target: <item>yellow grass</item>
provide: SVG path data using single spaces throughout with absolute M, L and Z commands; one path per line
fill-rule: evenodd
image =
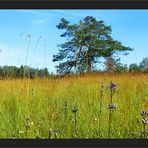
M 112 100 L 117 106 L 116 110 L 113 111 L 112 128 L 111 138 L 140 138 L 143 129 L 143 125 L 141 120 L 140 111 L 144 110 L 148 110 L 148 74 L 120 74 L 116 75 L 106 74 L 92 74 L 90 75 L 73 76 L 58 78 L 49 78 L 43 79 L 39 78 L 31 80 L 29 79 L 12 79 L 0 80 L 0 124 L 1 122 L 0 131 L 0 138 L 11 138 L 15 136 L 17 138 L 36 138 L 37 136 L 43 138 L 48 138 L 49 130 L 51 127 L 52 131 L 52 136 L 54 139 L 54 134 L 53 132 L 54 128 L 58 128 L 58 134 L 57 138 L 107 138 L 108 132 L 108 118 L 109 112 L 108 105 L 110 97 L 110 92 L 109 87 L 110 81 L 114 81 L 117 85 L 118 89 Z M 78 108 L 76 133 L 74 133 L 74 113 L 72 112 L 75 102 Z M 102 108 L 101 117 L 99 112 L 100 90 L 101 84 L 104 84 Z M 68 115 L 66 119 L 64 108 L 65 101 L 68 101 Z M 31 127 L 26 131 L 26 117 L 30 117 L 29 123 Z M 99 122 L 101 123 L 99 128 Z

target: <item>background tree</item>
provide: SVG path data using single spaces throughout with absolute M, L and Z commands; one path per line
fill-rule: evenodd
M 120 62 L 120 58 L 116 59 L 111 57 L 106 58 L 106 61 L 104 62 L 106 67 L 106 70 L 107 72 L 116 73 L 114 72 L 119 73 L 128 72 L 128 67 L 125 63 L 124 65 Z
M 107 56 L 105 63 L 107 73 L 108 72 L 112 72 L 112 73 L 116 71 L 119 66 L 120 66 L 119 59 L 115 60 L 112 56 L 108 57 Z
M 140 68 L 142 72 L 148 72 L 148 57 L 144 58 L 143 59 L 141 63 L 140 61 Z
M 140 72 L 140 66 L 139 66 L 135 63 L 133 63 L 129 65 L 129 71 L 132 72 Z
M 87 16 L 82 20 L 80 20 L 78 24 L 70 24 L 70 22 L 63 18 L 62 18 L 60 23 L 57 26 L 58 29 L 65 30 L 65 32 L 60 36 L 62 37 L 66 37 L 67 41 L 64 43 L 60 45 L 58 45 L 59 49 L 59 52 L 55 55 L 53 55 L 53 62 L 59 62 L 59 65 L 56 66 L 58 74 L 62 74 L 74 72 L 92 72 L 94 68 L 94 64 L 98 62 L 100 57 L 105 57 L 105 58 L 113 56 L 115 54 L 117 54 L 122 51 L 126 52 L 127 51 L 131 51 L 132 49 L 128 47 L 123 46 L 121 43 L 115 40 L 111 37 L 111 31 L 112 31 L 110 26 L 106 26 L 102 20 L 100 21 L 96 20 L 95 18 L 91 16 Z

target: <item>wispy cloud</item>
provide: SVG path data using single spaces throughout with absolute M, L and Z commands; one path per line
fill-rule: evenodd
M 49 21 L 44 19 L 39 19 L 37 20 L 33 20 L 32 23 L 35 24 L 39 25 L 45 23 Z
M 53 11 L 57 12 L 67 15 L 65 16 L 69 15 L 75 17 L 85 17 L 87 15 L 82 9 L 80 13 L 79 11 L 79 14 L 77 10 L 70 11 L 66 10 L 68 11 L 62 10 L 55 10 Z
M 13 49 L 9 47 L 5 46 L 7 45 L 0 44 L 0 51 L 1 49 L 0 54 L 0 59 L 9 58 L 14 58 L 12 57 L 16 58 L 15 57 L 23 54 L 22 50 L 18 49 Z
M 16 10 L 16 11 L 19 11 L 24 13 L 34 14 L 34 15 L 42 15 L 42 16 L 57 16 L 57 17 L 61 17 L 62 15 L 59 14 L 54 14 L 49 12 L 53 12 L 54 10 L 48 11 L 48 12 L 45 10 L 45 11 L 38 11 L 38 10 Z M 56 11 L 56 10 L 55 11 Z
M 24 13 L 34 14 L 35 15 L 49 16 L 64 17 L 64 15 L 67 17 L 72 17 L 70 16 L 77 17 L 85 17 L 87 15 L 86 11 L 83 11 L 82 9 L 82 11 L 78 13 L 76 9 L 76 11 L 64 10 L 52 10 L 46 11 L 48 10 L 43 11 L 33 10 L 16 10 Z

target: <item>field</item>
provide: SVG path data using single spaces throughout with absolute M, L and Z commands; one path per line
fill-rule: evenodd
M 147 138 L 147 124 L 143 124 L 140 112 L 144 110 L 148 110 L 148 74 L 120 74 L 116 75 L 106 74 L 86 74 L 88 75 L 76 76 L 70 76 L 58 78 L 47 78 L 43 79 L 39 78 L 33 79 L 6 79 L 0 80 L 0 131 L 0 138 Z M 108 108 L 110 101 L 111 94 L 110 87 L 110 80 L 117 84 L 117 89 L 113 95 L 112 101 L 115 105 L 115 109 Z

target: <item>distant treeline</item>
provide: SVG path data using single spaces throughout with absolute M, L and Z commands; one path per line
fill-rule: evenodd
M 129 66 L 121 64 L 120 62 L 115 60 L 111 58 L 108 58 L 106 62 L 105 61 L 105 65 L 106 67 L 105 72 L 109 72 L 118 73 L 128 72 L 132 73 L 143 72 L 145 73 L 146 72 L 147 74 L 148 70 L 148 57 L 144 58 L 143 59 L 139 64 L 135 63 L 130 64 Z
M 3 78 L 10 78 L 8 77 L 15 78 L 20 78 L 27 77 L 32 79 L 38 77 L 47 77 L 49 76 L 49 72 L 47 68 L 42 69 L 38 69 L 37 67 L 37 69 L 29 67 L 30 66 L 23 66 L 23 65 L 19 68 L 15 66 L 0 66 L 0 76 L 1 80 Z
M 19 68 L 15 66 L 0 66 L 0 79 L 7 78 L 23 78 L 25 77 L 33 79 L 33 78 L 40 77 L 42 78 L 47 77 L 55 77 L 61 76 L 61 75 L 49 73 L 48 69 L 47 68 L 39 69 L 32 68 L 28 66 L 23 66 L 19 67 Z M 102 73 L 106 72 L 111 73 L 137 73 L 141 72 L 148 73 L 148 58 L 146 57 L 147 58 L 143 58 L 142 62 L 138 63 L 140 64 L 133 63 L 128 66 L 127 65 L 123 65 L 112 59 L 108 59 L 108 62 L 105 63 L 106 67 L 104 70 L 93 70 L 92 73 Z M 69 73 L 70 75 L 75 73 Z M 82 74 L 84 73 L 79 73 Z

